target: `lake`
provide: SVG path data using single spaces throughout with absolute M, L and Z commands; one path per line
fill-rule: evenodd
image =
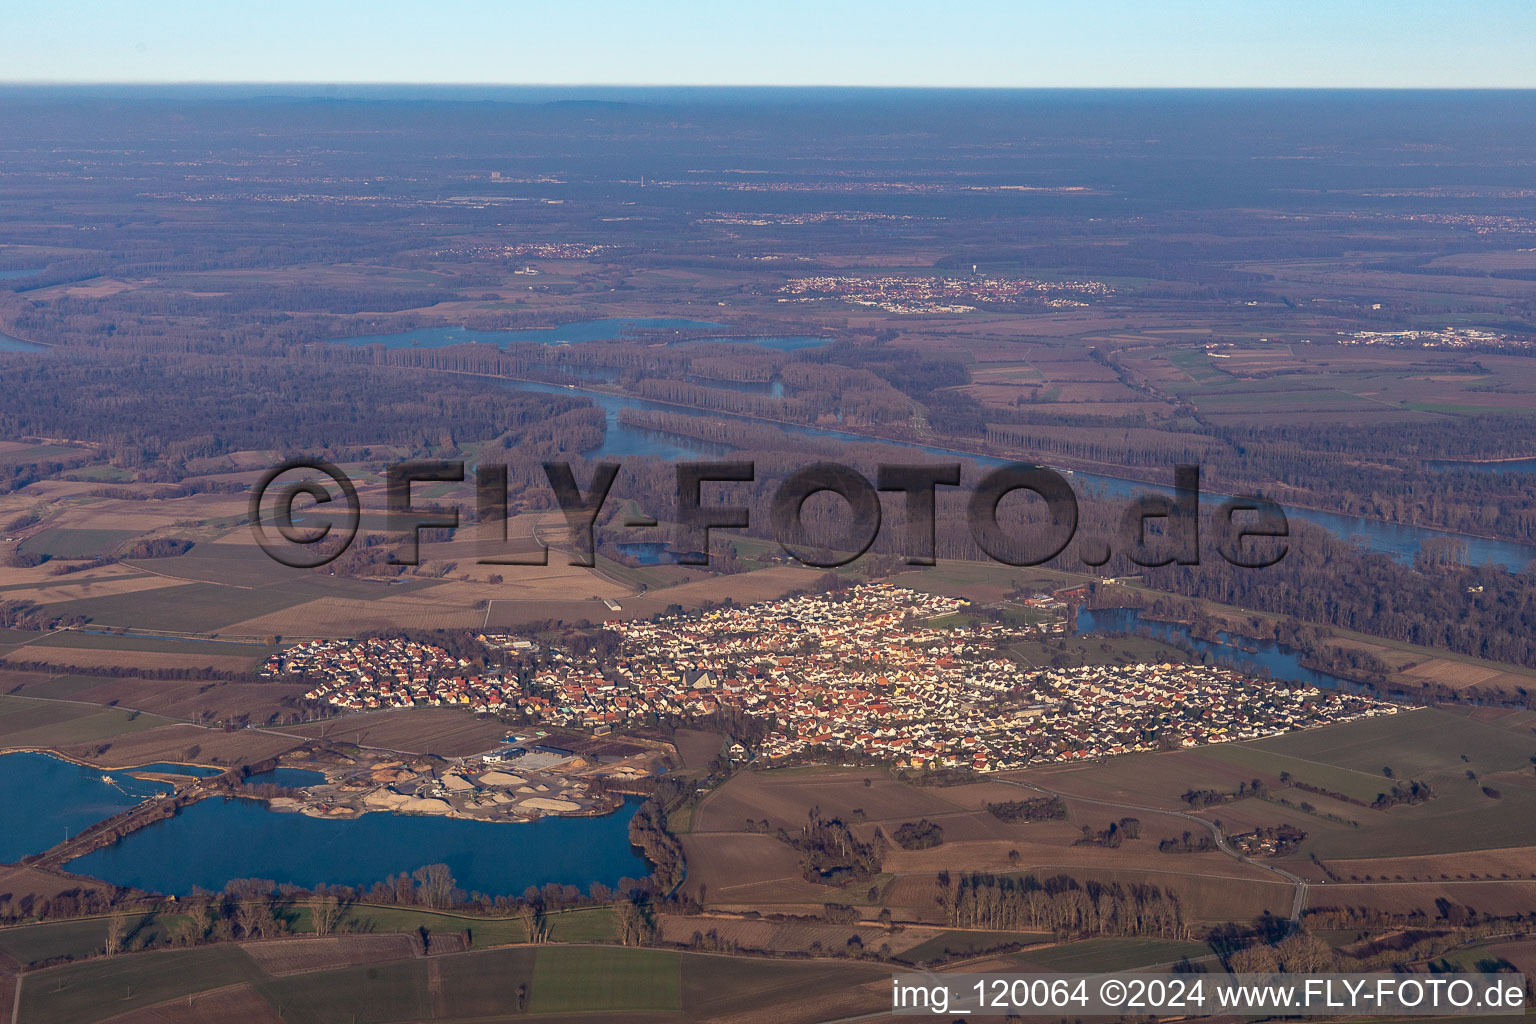
M 100 769 L 77 765 L 48 755 L 22 752 L 0 755 L 0 807 L 4 807 L 0 839 L 0 862 L 11 863 L 54 846 L 88 826 L 111 817 L 157 793 L 171 792 L 169 785 L 136 779 L 125 771 L 104 772 Z M 172 770 L 172 765 L 152 765 L 141 770 Z M 103 781 L 103 774 L 113 781 Z
M 252 774 L 244 780 L 244 785 L 275 785 L 298 789 L 325 783 L 324 773 L 314 770 L 283 767 L 279 767 L 265 772 Z
M 619 812 L 599 817 L 547 817 L 527 823 L 490 823 L 451 818 L 370 813 L 354 819 L 329 820 L 270 810 L 259 801 L 216 797 L 198 802 L 117 842 L 70 862 L 66 869 L 116 884 L 176 895 L 190 894 L 195 886 L 218 891 L 231 879 L 254 877 L 309 887 L 322 883 L 364 886 L 430 863 L 447 863 L 461 889 L 511 896 L 550 882 L 587 888 L 594 881 L 614 886 L 622 877 L 641 878 L 650 868 L 629 842 L 628 826 L 641 801 L 629 800 Z
M 641 565 L 677 564 L 679 556 L 672 552 L 670 542 L 625 542 L 616 545 L 621 553 L 636 560 Z M 696 556 L 701 553 L 695 552 Z
M 423 328 L 399 333 L 333 339 L 338 343 L 356 346 L 380 344 L 390 349 L 413 347 L 431 348 L 477 343 L 501 346 L 509 343 L 570 344 L 597 341 L 610 341 L 638 331 L 672 331 L 727 330 L 729 325 L 713 322 L 676 318 L 617 317 L 574 322 L 547 328 L 507 330 L 477 330 L 460 327 Z M 704 339 L 690 337 L 680 338 L 670 344 L 705 341 L 746 343 L 783 351 L 797 350 L 826 344 L 831 339 L 812 336 L 779 336 L 757 337 L 721 336 Z
M 0 352 L 40 352 L 49 351 L 50 347 L 16 338 L 0 333 Z

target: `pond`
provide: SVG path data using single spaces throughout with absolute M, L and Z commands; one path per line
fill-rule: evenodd
M 41 352 L 50 351 L 50 347 L 16 338 L 0 333 L 0 352 Z

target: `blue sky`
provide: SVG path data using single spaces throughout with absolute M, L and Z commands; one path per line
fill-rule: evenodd
M 1249 86 L 1372 87 L 1536 87 L 1536 4 L 1527 0 L 1483 0 L 1468 4 L 1411 0 L 1204 0 L 1122 0 L 861 2 L 627 0 L 623 2 L 468 0 L 251 0 L 239 4 L 225 0 L 5 0 L 0 17 L 0 82 L 377 82 L 483 84 L 730 84 L 1027 87 Z

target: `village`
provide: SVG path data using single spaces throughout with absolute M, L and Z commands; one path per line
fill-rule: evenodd
M 779 301 L 816 301 L 833 298 L 898 314 L 973 312 L 977 307 L 971 303 L 1018 305 L 1023 304 L 1041 308 L 1064 309 L 1085 307 L 1084 298 L 1103 298 L 1113 290 L 1100 281 L 1048 281 L 1023 278 L 999 278 L 979 276 L 974 273 L 969 277 L 861 276 L 821 276 L 793 278 L 778 290 L 796 297 Z
M 913 769 L 964 769 L 987 772 L 1240 740 L 1396 712 L 1396 706 L 1363 696 L 1260 681 L 1215 667 L 1171 663 L 1029 668 L 1008 654 L 1011 644 L 1065 632 L 1064 606 L 1047 594 L 1022 599 L 1024 618 L 978 607 L 963 599 L 868 582 L 840 592 L 604 624 L 618 644 L 605 657 L 548 649 L 525 681 L 473 670 L 470 662 L 433 646 L 397 639 L 303 643 L 270 659 L 265 672 L 322 680 L 306 697 L 349 710 L 455 705 L 480 714 L 509 713 L 539 724 L 603 735 L 627 724 L 735 713 L 760 723 L 754 750 L 738 746 L 733 756 L 772 764 L 818 758 L 853 758 Z M 532 652 L 536 645 L 524 637 L 496 634 L 477 637 L 490 650 Z

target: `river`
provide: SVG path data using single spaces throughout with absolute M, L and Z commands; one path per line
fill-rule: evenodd
M 1496 540 L 1321 511 L 1286 506 L 1286 516 L 1323 527 L 1338 536 L 1372 551 L 1385 553 L 1404 562 L 1413 559 L 1426 539 L 1453 538 L 1466 544 L 1468 562 L 1473 565 L 1496 564 L 1518 571 L 1536 559 L 1536 546 Z M 664 459 L 717 458 L 731 451 L 728 446 L 624 426 L 617 420 L 622 409 L 648 409 L 753 422 L 761 421 L 728 413 L 693 409 L 585 388 L 525 382 L 513 384 L 514 389 L 581 396 L 592 400 L 606 415 L 609 432 L 602 445 L 584 454 L 594 458 L 653 457 Z M 1003 465 L 1009 460 L 909 442 L 889 441 L 834 429 L 793 424 L 777 424 L 790 434 L 855 443 L 881 443 L 949 460 L 969 459 L 984 467 Z M 1081 497 L 1085 485 L 1111 498 L 1123 499 L 1154 492 L 1171 494 L 1171 487 L 1078 471 L 1069 477 Z M 1219 502 L 1225 495 L 1203 491 L 1202 498 Z
M 1143 619 L 1137 609 L 1115 608 L 1093 610 L 1082 608 L 1077 613 L 1077 633 L 1082 634 L 1141 634 L 1150 635 L 1176 646 L 1208 655 L 1213 662 L 1246 673 L 1283 681 L 1303 683 L 1319 688 L 1361 693 L 1373 692 L 1351 680 L 1307 667 L 1302 662 L 1302 652 L 1287 645 L 1225 633 L 1218 633 L 1219 643 L 1195 638 L 1189 626 L 1182 623 Z
M 1470 565 L 1495 564 L 1517 571 L 1536 559 L 1536 546 L 1315 510 L 1286 507 L 1287 516 L 1320 526 L 1344 539 L 1403 561 L 1412 560 L 1425 540 L 1452 538 L 1465 544 Z M 647 409 L 758 422 L 750 417 L 687 408 L 585 388 L 521 382 L 514 386 L 520 390 L 581 396 L 591 400 L 606 413 L 607 435 L 603 443 L 585 454 L 595 458 L 652 457 L 667 460 L 723 457 L 731 451 L 729 446 L 624 426 L 618 420 L 622 409 Z M 667 330 L 728 329 L 719 323 L 675 318 L 628 318 L 586 320 L 545 329 L 478 331 L 455 327 L 429 328 L 395 334 L 336 339 L 338 343 L 355 345 L 380 344 L 393 348 L 415 345 L 434 347 L 478 341 L 497 345 L 512 341 L 530 341 L 552 344 L 614 339 L 634 330 Z M 936 446 L 878 439 L 829 428 L 779 424 L 789 434 L 857 443 L 882 443 L 947 459 L 968 458 L 987 468 L 1009 461 Z M 1151 492 L 1172 493 L 1168 487 L 1080 471 L 1073 476 L 1074 484 L 1090 486 L 1109 498 L 1123 499 Z M 787 350 L 826 343 L 827 338 L 789 336 L 780 338 L 723 337 L 715 340 L 748 342 Z M 706 383 L 746 391 L 765 389 L 772 394 L 782 393 L 782 384 Z M 1517 463 L 1474 464 L 1494 472 L 1524 472 L 1526 462 L 1536 467 L 1536 459 Z M 1208 491 L 1206 497 L 1219 501 L 1226 496 Z

